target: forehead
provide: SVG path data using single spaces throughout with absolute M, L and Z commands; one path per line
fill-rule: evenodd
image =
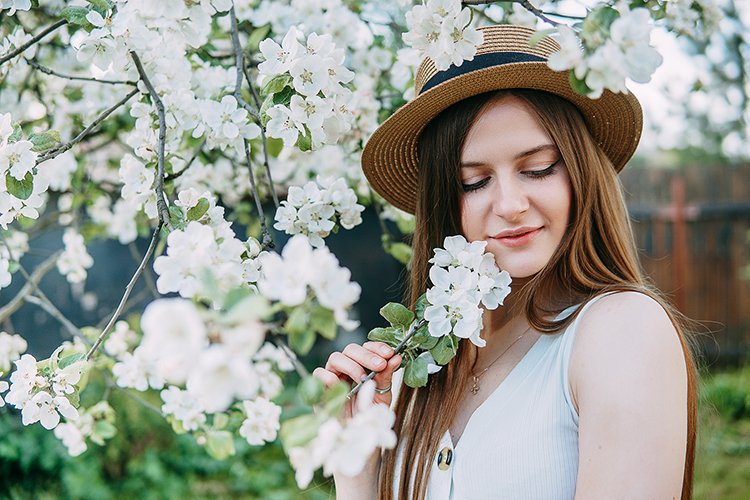
M 513 96 L 503 96 L 489 102 L 482 110 L 470 128 L 463 146 L 461 154 L 462 161 L 482 160 L 487 155 L 497 155 L 514 157 L 518 154 L 535 148 L 544 144 L 554 144 L 553 140 L 539 122 L 536 116 L 528 104 L 520 98 Z

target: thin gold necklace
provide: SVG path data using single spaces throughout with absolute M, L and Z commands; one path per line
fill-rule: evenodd
M 485 368 L 477 375 L 472 375 L 473 381 L 472 386 L 469 391 L 475 396 L 479 391 L 479 381 L 480 377 L 512 347 L 531 330 L 531 326 L 530 326 L 517 338 L 505 349 Z

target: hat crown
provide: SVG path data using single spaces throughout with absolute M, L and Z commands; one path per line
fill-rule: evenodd
M 535 29 L 523 26 L 507 25 L 494 25 L 477 28 L 483 35 L 483 41 L 477 48 L 476 56 L 492 53 L 521 53 L 543 58 L 547 60 L 550 54 L 560 50 L 560 45 L 549 36 L 545 36 L 532 46 L 531 38 L 537 33 Z M 429 58 L 425 58 L 420 65 L 415 76 L 415 95 L 419 95 L 426 83 L 441 72 L 435 66 L 434 62 Z

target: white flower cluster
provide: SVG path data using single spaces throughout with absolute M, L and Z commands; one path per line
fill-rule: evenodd
M 61 414 L 68 420 L 74 420 L 78 418 L 78 412 L 68 399 L 68 395 L 75 392 L 75 386 L 79 381 L 86 365 L 86 361 L 79 361 L 71 364 L 64 368 L 58 368 L 53 371 L 47 369 L 40 372 L 37 365 L 37 360 L 29 354 L 24 354 L 19 360 L 15 361 L 16 368 L 10 376 L 10 389 L 5 397 L 5 401 L 21 410 L 23 425 L 29 425 L 39 421 L 47 429 L 53 429 L 59 424 Z
M 28 235 L 20 231 L 6 231 L 4 235 L 5 242 L 0 243 L 0 289 L 7 287 L 11 283 L 14 266 L 13 262 L 18 262 L 28 250 Z M 0 370 L 2 370 L 2 364 L 0 364 Z
M 420 52 L 421 58 L 427 57 L 431 59 L 438 70 L 446 70 L 452 65 L 461 66 L 465 60 L 473 60 L 478 46 L 482 43 L 483 39 L 482 33 L 470 26 L 471 16 L 471 11 L 468 7 L 462 8 L 461 0 L 427 0 L 424 4 L 415 6 L 406 15 L 408 31 L 403 34 L 403 39 L 406 44 Z
M 266 328 L 256 316 L 265 306 L 265 301 L 255 295 L 253 302 L 240 304 L 237 312 L 231 312 L 225 317 L 218 317 L 218 314 L 199 310 L 192 302 L 179 298 L 157 300 L 148 305 L 141 319 L 143 338 L 132 354 L 124 353 L 113 367 L 116 383 L 122 387 L 130 387 L 143 391 L 149 388 L 162 389 L 163 411 L 177 419 L 185 430 L 196 430 L 205 422 L 206 414 L 226 411 L 235 401 L 245 400 L 259 396 L 268 398 L 277 396 L 281 389 L 281 381 L 268 361 L 259 361 L 255 358 L 265 338 Z
M 78 456 L 87 450 L 86 438 L 90 439 L 97 444 L 103 444 L 104 440 L 112 436 L 116 432 L 112 422 L 114 418 L 114 411 L 107 401 L 101 401 L 90 408 L 86 409 L 79 408 L 79 415 L 77 419 L 59 424 L 54 429 L 54 435 L 60 440 L 67 449 L 70 456 Z
M 263 397 L 259 397 L 252 401 L 243 401 L 242 405 L 246 418 L 241 425 L 239 434 L 246 439 L 249 444 L 254 445 L 262 445 L 266 442 L 271 442 L 276 439 L 280 424 L 281 407 Z
M 496 309 L 510 292 L 511 279 L 509 273 L 498 270 L 493 254 L 484 252 L 487 243 L 483 241 L 476 241 L 469 243 L 461 235 L 445 237 L 444 248 L 435 249 L 435 255 L 430 261 L 433 265 L 430 270 L 429 275 L 433 285 L 425 294 L 430 305 L 425 309 L 424 316 L 428 323 L 428 329 L 431 336 L 440 337 L 450 334 L 469 339 L 476 345 L 483 348 L 485 340 L 480 337 L 483 311 L 481 305 L 490 310 Z
M 28 11 L 31 7 L 31 0 L 0 0 L 0 10 L 4 10 L 9 9 L 8 16 L 11 16 L 15 14 L 17 10 L 24 11 Z
M 317 468 L 323 467 L 324 475 L 329 476 L 336 472 L 352 477 L 360 473 L 370 457 L 379 449 L 390 449 L 396 445 L 396 436 L 392 428 L 395 421 L 395 415 L 387 405 L 373 403 L 375 385 L 373 381 L 368 381 L 362 387 L 357 396 L 357 403 L 356 413 L 344 424 L 336 418 L 331 418 L 322 423 L 316 437 L 304 447 L 294 447 L 289 450 L 289 456 L 298 486 L 304 489 L 310 482 Z
M 74 228 L 67 228 L 63 235 L 64 250 L 57 261 L 57 267 L 60 273 L 65 276 L 69 283 L 81 283 L 86 280 L 87 273 L 87 269 L 93 265 L 93 258 L 88 254 L 83 237 Z
M 0 332 L 0 372 L 7 372 L 11 367 L 11 363 L 20 358 L 20 355 L 25 352 L 28 346 L 26 341 L 21 336 L 16 334 L 12 335 L 4 331 Z
M 357 197 L 354 191 L 348 187 L 343 179 L 334 180 L 330 179 L 320 179 L 316 182 L 310 181 L 301 187 L 291 186 L 288 191 L 287 199 L 282 202 L 275 215 L 276 222 L 273 227 L 290 235 L 301 234 L 307 236 L 314 247 L 320 247 L 324 245 L 323 238 L 327 237 L 336 225 L 336 216 L 342 228 L 351 229 L 362 222 L 361 213 L 365 208 L 357 203 Z
M 153 267 L 158 276 L 157 288 L 160 293 L 178 292 L 184 298 L 198 297 L 213 299 L 212 295 L 218 290 L 227 292 L 244 284 L 243 275 L 245 268 L 243 257 L 247 250 L 243 242 L 237 239 L 228 222 L 223 222 L 213 225 L 205 225 L 197 221 L 190 221 L 185 228 L 172 231 L 167 238 L 167 253 L 156 258 Z M 222 207 L 214 207 L 220 211 Z
M 286 146 L 294 146 L 301 136 L 310 140 L 312 149 L 326 144 L 335 144 L 341 136 L 351 129 L 354 117 L 349 105 L 353 93 L 343 85 L 352 81 L 354 74 L 344 66 L 345 52 L 335 47 L 330 34 L 319 35 L 312 33 L 308 36 L 304 46 L 299 40 L 303 34 L 293 26 L 283 38 L 281 46 L 269 38 L 261 42 L 259 47 L 265 59 L 257 68 L 265 81 L 286 76 L 294 90 L 288 106 L 284 104 L 276 104 L 267 110 L 268 122 L 265 129 L 269 137 L 282 139 Z
M 128 207 L 134 214 L 143 209 L 145 214 L 152 219 L 157 218 L 157 214 L 156 196 L 153 187 L 155 176 L 154 168 L 147 168 L 145 164 L 129 153 L 123 156 L 120 162 L 119 175 L 120 180 L 123 184 L 121 191 L 121 200 L 128 205 Z
M 359 323 L 348 318 L 347 310 L 359 299 L 361 289 L 359 285 L 350 281 L 350 270 L 340 266 L 335 256 L 325 247 L 314 249 L 306 236 L 296 234 L 288 242 L 280 254 L 268 252 L 261 255 L 261 277 L 258 282 L 258 289 L 267 299 L 278 301 L 287 306 L 298 306 L 304 303 L 311 291 L 320 305 L 333 311 L 337 323 L 347 330 L 353 330 Z
M 44 180 L 34 178 L 34 170 L 38 154 L 31 150 L 34 146 L 30 140 L 11 140 L 14 130 L 10 113 L 0 114 L 0 227 L 7 229 L 8 224 L 20 216 L 35 219 L 39 217 L 38 209 L 43 205 L 45 200 L 44 193 L 48 187 Z M 27 186 L 22 193 L 8 185 L 9 181 L 13 183 L 23 183 Z
M 717 4 L 715 0 L 670 0 L 666 5 L 666 19 L 671 26 L 678 32 L 689 36 L 699 40 L 705 40 L 716 30 L 723 16 L 722 10 Z
M 656 69 L 662 62 L 663 58 L 650 44 L 652 21 L 649 11 L 643 7 L 631 10 L 624 10 L 612 23 L 609 28 L 609 37 L 605 38 L 600 31 L 583 32 L 579 35 L 572 29 L 566 26 L 558 26 L 557 31 L 561 50 L 550 55 L 548 62 L 549 67 L 556 71 L 572 70 L 577 78 L 583 81 L 590 90 L 589 98 L 600 98 L 605 88 L 614 92 L 628 92 L 624 81 L 629 78 L 638 83 L 647 83 Z

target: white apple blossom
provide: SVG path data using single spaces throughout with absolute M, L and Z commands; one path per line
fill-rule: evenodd
M 275 76 L 289 71 L 292 63 L 304 48 L 298 41 L 302 34 L 297 28 L 291 27 L 283 39 L 281 45 L 278 44 L 271 39 L 266 39 L 260 42 L 259 48 L 265 60 L 259 64 L 258 69 L 261 75 Z
M 257 393 L 259 388 L 259 380 L 251 362 L 247 356 L 240 355 L 227 347 L 219 344 L 215 344 L 202 351 L 198 357 L 192 361 L 195 365 L 192 369 L 186 384 L 187 392 L 197 400 L 203 409 L 208 413 L 225 412 L 235 399 L 245 399 L 254 397 Z
M 263 345 L 253 357 L 254 361 L 271 361 L 279 371 L 293 371 L 294 367 L 293 362 L 290 358 L 290 356 L 295 356 L 292 351 L 287 351 L 268 342 L 263 344 Z
M 54 436 L 61 440 L 63 444 L 67 449 L 70 456 L 74 457 L 78 456 L 87 450 L 87 447 L 85 439 L 86 435 L 78 424 L 84 418 L 80 418 L 74 422 L 67 422 L 58 424 L 54 429 Z
M 556 39 L 560 45 L 561 49 L 551 54 L 548 59 L 547 65 L 555 71 L 563 71 L 571 69 L 575 69 L 580 73 L 582 67 L 585 74 L 586 66 L 583 50 L 579 39 L 574 30 L 564 24 L 557 27 L 558 36 Z
M 128 352 L 130 348 L 137 340 L 137 336 L 126 321 L 120 320 L 115 323 L 115 327 L 108 335 L 102 346 L 106 352 L 112 356 L 118 359 L 127 352 Z
M 5 406 L 6 403 L 1 394 L 8 390 L 9 386 L 8 382 L 4 380 L 0 380 L 0 408 L 4 406 Z M 1 376 L 2 378 L 3 372 L 0 371 L 0 378 Z
M 33 145 L 30 141 L 23 140 L 0 146 L 0 174 L 4 175 L 7 172 L 16 179 L 21 180 L 29 173 L 30 173 L 35 165 L 37 154 L 32 151 Z
M 145 391 L 150 387 L 158 390 L 164 386 L 164 377 L 161 369 L 159 365 L 157 356 L 148 350 L 138 346 L 132 353 L 127 352 L 123 353 L 119 356 L 119 361 L 113 366 L 112 371 L 116 384 L 121 387 L 129 388 L 133 388 L 139 391 Z
M 86 278 L 87 274 L 86 270 L 93 265 L 93 259 L 87 252 L 83 237 L 74 228 L 67 228 L 63 236 L 64 250 L 57 262 L 57 267 L 60 273 L 65 276 L 69 283 L 82 283 Z
M 28 11 L 31 7 L 31 0 L 0 0 L 0 10 L 4 10 L 9 9 L 7 13 L 8 16 L 13 16 L 17 10 L 24 11 Z
M 175 386 L 169 386 L 168 388 L 161 391 L 160 395 L 164 403 L 161 408 L 165 414 L 172 415 L 179 421 L 185 430 L 190 431 L 199 429 L 206 422 L 206 416 L 197 400 L 186 391 L 182 390 Z
M 246 439 L 249 444 L 254 445 L 261 445 L 267 442 L 271 442 L 275 439 L 280 426 L 279 420 L 281 413 L 281 407 L 263 397 L 258 397 L 251 401 L 243 401 L 242 403 L 246 418 L 240 427 L 239 434 Z
M 15 334 L 10 334 L 4 331 L 0 331 L 0 372 L 6 372 L 10 369 L 13 362 L 20 358 L 21 354 L 25 352 L 28 346 L 28 345 L 25 339 L 19 335 Z

